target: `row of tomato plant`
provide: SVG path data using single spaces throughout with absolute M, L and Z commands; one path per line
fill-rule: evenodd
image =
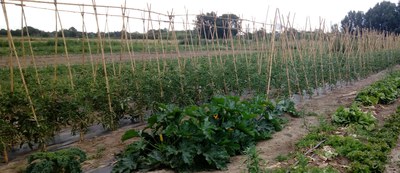
M 384 172 L 385 166 L 387 162 L 389 153 L 396 145 L 398 137 L 400 134 L 400 105 L 397 109 L 396 112 L 386 119 L 384 125 L 378 127 L 378 121 L 375 117 L 372 112 L 364 111 L 363 106 L 369 106 L 379 104 L 392 104 L 400 96 L 397 94 L 400 87 L 400 71 L 396 71 L 391 73 L 385 78 L 366 87 L 358 93 L 353 103 L 350 107 L 339 107 L 336 112 L 332 115 L 331 122 L 323 121 L 320 125 L 316 127 L 305 137 L 296 144 L 298 152 L 294 155 L 294 159 L 298 161 L 299 165 L 292 165 L 287 168 L 275 170 L 277 172 L 284 172 L 288 169 L 292 172 L 307 172 L 311 171 L 338 172 Z M 324 158 L 324 163 L 328 163 L 326 167 L 318 168 L 316 164 L 308 164 L 313 162 L 303 153 L 307 150 L 308 152 L 312 146 L 316 146 L 313 160 L 318 162 L 319 158 Z M 345 165 L 338 165 L 335 161 L 336 159 L 343 160 L 347 160 Z

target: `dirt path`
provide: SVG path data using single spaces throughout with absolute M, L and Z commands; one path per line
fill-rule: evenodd
M 394 147 L 388 157 L 390 159 L 385 167 L 385 173 L 396 173 L 400 172 L 400 137 L 399 135 L 398 140 L 396 146 Z M 398 105 L 400 105 L 400 101 L 398 99 L 397 104 Z
M 294 143 L 308 133 L 309 126 L 318 125 L 318 117 L 328 118 L 341 105 L 350 105 L 359 90 L 384 77 L 387 71 L 383 71 L 367 78 L 353 83 L 349 85 L 338 88 L 319 96 L 313 97 L 313 99 L 304 100 L 296 105 L 299 110 L 303 110 L 307 112 L 314 112 L 320 116 L 308 116 L 304 118 L 289 118 L 289 122 L 283 130 L 274 134 L 272 139 L 260 142 L 256 145 L 260 155 L 266 162 L 266 166 L 270 167 L 277 164 L 275 158 L 280 155 L 285 155 L 294 150 Z M 104 135 L 92 138 L 81 143 L 76 143 L 69 145 L 71 146 L 78 147 L 84 150 L 90 159 L 83 164 L 84 171 L 89 172 L 96 172 L 103 173 L 110 172 L 111 165 L 114 161 L 114 155 L 123 150 L 129 141 L 122 143 L 120 140 L 122 135 L 128 128 L 122 128 Z M 214 172 L 237 172 L 237 173 L 245 171 L 245 156 L 236 156 L 231 158 L 231 162 L 228 166 L 227 170 L 219 171 L 211 171 Z M 10 162 L 9 164 L 0 166 L 0 173 L 8 173 L 17 172 L 26 162 L 25 156 Z M 154 172 L 160 173 L 163 172 L 174 172 L 169 170 L 159 170 Z M 400 146 L 398 146 L 396 151 L 400 151 Z M 400 66 L 396 66 L 395 69 L 400 69 Z
M 393 149 L 392 150 L 389 156 L 388 156 L 390 160 L 389 161 L 385 168 L 385 173 L 396 173 L 400 172 L 400 141 L 399 139 L 398 142 L 395 148 Z M 400 135 L 399 138 L 400 139 Z

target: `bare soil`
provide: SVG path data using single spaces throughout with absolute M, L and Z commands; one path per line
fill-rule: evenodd
M 398 140 L 396 147 L 393 149 L 392 150 L 388 157 L 389 157 L 390 160 L 389 161 L 385 168 L 385 173 L 396 173 L 400 172 L 400 141 Z M 399 137 L 400 139 L 400 136 Z
M 308 133 L 311 126 L 318 125 L 320 117 L 328 119 L 337 108 L 342 105 L 349 106 L 359 90 L 384 77 L 387 71 L 382 71 L 367 78 L 352 83 L 348 85 L 339 87 L 315 97 L 299 102 L 296 106 L 298 109 L 306 112 L 313 112 L 319 116 L 307 116 L 303 118 L 292 118 L 288 117 L 289 121 L 283 130 L 274 134 L 270 140 L 263 141 L 256 144 L 261 158 L 266 161 L 264 166 L 269 167 L 274 167 L 279 166 L 279 162 L 275 161 L 276 157 L 280 155 L 286 155 L 294 150 L 294 145 L 297 141 Z M 103 167 L 110 167 L 114 161 L 114 156 L 125 148 L 131 141 L 121 142 L 121 135 L 130 127 L 124 127 L 104 135 L 88 139 L 80 143 L 74 143 L 68 146 L 81 148 L 87 153 L 89 160 L 83 163 L 83 169 L 87 172 L 96 168 Z M 12 173 L 17 172 L 22 169 L 26 164 L 26 158 L 28 153 L 15 159 L 6 165 L 0 165 L 0 172 L 5 173 Z M 245 162 L 245 156 L 236 156 L 231 158 L 231 162 L 226 170 L 218 171 L 210 171 L 213 172 L 242 172 L 246 170 Z M 393 165 L 389 163 L 388 169 L 392 170 L 393 166 L 398 166 L 399 161 L 400 146 L 397 146 L 397 152 L 393 153 L 393 158 L 398 160 L 393 160 Z M 384 120 L 385 114 L 389 115 L 392 110 L 381 107 L 374 110 L 383 116 L 377 119 Z M 159 170 L 154 172 L 160 173 L 163 172 L 174 172 L 169 170 Z M 143 128 L 143 126 L 139 126 L 135 129 Z M 400 66 L 396 66 L 395 69 L 400 69 Z M 393 168 L 395 170 L 400 170 L 397 168 Z
M 389 160 L 386 166 L 385 167 L 385 173 L 396 173 L 400 172 L 400 135 L 398 138 L 398 141 L 396 145 L 392 150 L 388 157 L 389 157 Z M 399 100 L 393 105 L 395 105 L 399 106 L 400 104 L 400 100 Z M 389 109 L 391 108 L 387 108 L 385 109 Z M 396 108 L 393 109 L 396 110 Z

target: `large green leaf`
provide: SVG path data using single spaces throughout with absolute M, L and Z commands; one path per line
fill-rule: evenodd
M 203 155 L 206 159 L 206 160 L 209 164 L 214 166 L 218 169 L 222 169 L 226 168 L 227 162 L 228 162 L 230 157 L 226 150 L 224 148 L 217 146 L 211 146 L 210 149 L 204 152 Z
M 133 129 L 126 131 L 121 138 L 122 141 L 126 141 L 127 140 L 135 137 L 139 137 L 140 135 L 141 134 L 137 131 Z

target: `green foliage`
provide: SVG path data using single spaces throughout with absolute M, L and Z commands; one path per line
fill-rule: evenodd
M 308 148 L 316 145 L 320 141 L 327 140 L 322 144 L 333 147 L 338 154 L 338 156 L 347 158 L 350 162 L 348 170 L 350 172 L 383 172 L 384 170 L 387 159 L 387 155 L 391 150 L 391 148 L 395 147 L 397 142 L 398 136 L 400 133 L 400 106 L 396 113 L 387 120 L 383 127 L 371 131 L 361 128 L 357 128 L 353 129 L 352 134 L 348 136 L 336 135 L 333 133 L 326 133 L 333 130 L 323 131 L 319 130 L 328 128 L 319 128 L 314 130 L 296 144 L 298 148 Z M 338 110 L 344 111 L 343 107 Z
M 28 163 L 29 165 L 26 170 L 27 173 L 56 173 L 54 172 L 61 173 L 78 173 L 82 172 L 80 164 L 86 160 L 86 154 L 79 149 L 75 148 L 71 148 L 67 149 L 61 150 L 54 152 L 40 152 L 32 154 L 28 158 Z
M 140 137 L 140 135 L 138 131 L 132 129 L 127 131 L 126 131 L 121 138 L 121 141 L 125 141 L 132 138 L 136 137 Z
M 385 164 L 387 159 L 387 155 L 391 148 L 385 142 L 381 142 L 378 140 L 384 140 L 387 138 L 377 138 L 375 135 L 380 132 L 374 132 L 369 137 L 369 141 L 362 141 L 356 138 L 348 136 L 345 137 L 341 136 L 336 136 L 334 135 L 330 136 L 325 145 L 329 145 L 335 148 L 339 155 L 339 156 L 343 156 L 347 158 L 351 161 L 350 166 L 350 170 L 348 171 L 355 172 L 383 172 Z
M 350 108 L 339 107 L 335 113 L 332 117 L 332 122 L 339 125 L 346 126 L 351 125 L 355 125 L 368 130 L 373 130 L 375 126 L 376 122 L 376 118 L 369 112 L 364 112 L 359 108 L 357 104 L 353 104 Z
M 281 162 L 285 161 L 289 159 L 289 156 L 287 155 L 283 155 L 282 154 L 278 155 L 275 159 L 276 161 Z
M 247 172 L 252 173 L 258 173 L 263 171 L 262 167 L 261 169 L 260 167 L 260 163 L 262 160 L 259 156 L 258 151 L 257 153 L 256 145 L 255 147 L 254 145 L 249 147 L 243 152 L 246 154 L 247 158 L 246 160 Z
M 400 33 L 400 23 L 398 20 L 400 14 L 398 10 L 400 7 L 398 4 L 397 7 L 395 3 L 384 1 L 382 2 L 378 3 L 372 8 L 371 8 L 365 13 L 361 11 L 356 12 L 354 11 L 349 11 L 345 18 L 341 22 L 342 28 L 347 30 L 354 34 L 357 34 L 357 32 L 363 32 L 360 30 L 365 29 L 392 32 L 396 33 Z
M 358 98 L 349 108 L 339 107 L 332 117 L 332 125 L 330 122 L 322 121 L 319 126 L 315 128 L 295 145 L 300 150 L 296 159 L 299 165 L 292 165 L 287 168 L 283 169 L 274 170 L 274 172 L 304 172 L 308 172 L 312 171 L 321 172 L 328 171 L 321 168 L 314 168 L 307 163 L 305 156 L 301 152 L 313 147 L 323 141 L 320 147 L 325 145 L 331 147 L 335 150 L 335 154 L 330 156 L 331 158 L 338 157 L 346 158 L 350 161 L 347 172 L 384 172 L 386 162 L 388 158 L 387 156 L 391 149 L 396 146 L 398 137 L 400 134 L 400 107 L 398 107 L 396 113 L 391 116 L 387 119 L 382 127 L 375 127 L 376 121 L 374 117 L 368 112 L 363 112 L 359 107 L 359 102 L 366 103 L 360 98 L 380 98 L 373 96 L 376 92 L 369 92 L 374 91 L 383 92 L 396 90 L 399 82 L 398 78 L 400 72 L 394 72 L 388 77 L 371 85 L 359 93 Z M 382 99 L 384 103 L 390 103 L 398 97 L 390 97 L 390 99 Z M 348 126 L 349 128 L 340 128 L 336 125 L 343 126 Z M 382 89 L 386 85 L 392 89 Z M 332 168 L 331 171 L 336 172 Z
M 321 130 L 326 128 L 316 128 L 295 145 L 300 149 L 307 149 L 314 146 L 322 140 L 326 140 L 322 145 L 330 146 L 334 148 L 339 157 L 344 157 L 350 161 L 349 167 L 347 171 L 352 172 L 383 172 L 384 170 L 387 159 L 387 155 L 396 144 L 400 130 L 400 106 L 397 112 L 389 118 L 383 127 L 372 131 L 367 131 L 361 128 L 356 128 L 353 134 L 348 136 L 336 135 L 330 130 Z M 298 156 L 296 157 L 299 162 L 298 166 L 290 166 L 290 172 L 303 171 L 308 172 L 314 168 L 307 163 L 304 159 L 304 156 Z
M 219 16 L 214 12 L 209 12 L 211 13 L 201 14 L 196 16 L 196 30 L 198 31 L 202 38 L 209 38 L 207 39 L 216 38 L 221 38 L 225 37 L 228 39 L 232 37 L 235 37 L 238 32 L 240 31 L 241 27 L 240 23 L 240 19 L 237 15 L 233 14 L 224 14 L 220 16 Z
M 355 100 L 362 103 L 363 105 L 367 106 L 379 104 L 389 104 L 393 102 L 399 97 L 400 93 L 400 72 L 395 72 L 397 73 L 393 73 L 384 79 L 376 82 L 360 91 L 357 95 Z
M 119 155 L 118 161 L 112 172 L 122 172 L 138 170 L 150 170 L 159 167 L 168 167 L 180 171 L 210 168 L 211 169 L 224 169 L 229 161 L 230 156 L 237 155 L 260 140 L 268 139 L 273 132 L 281 130 L 283 121 L 281 115 L 289 108 L 281 106 L 283 104 L 276 104 L 261 97 L 257 97 L 248 101 L 240 101 L 238 97 L 229 96 L 227 97 L 213 97 L 210 103 L 199 106 L 189 106 L 182 109 L 172 105 L 160 105 L 158 113 L 151 116 L 148 120 L 147 127 L 139 132 L 135 132 L 131 130 L 126 133 L 123 138 L 125 140 L 131 137 L 140 136 L 140 140 L 129 145 L 124 152 Z
M 249 92 L 255 95 L 264 94 L 267 86 L 267 70 L 261 70 L 268 65 L 268 61 L 260 61 L 258 53 L 254 52 L 241 56 L 224 55 L 212 56 L 208 58 L 191 58 L 183 57 L 184 61 L 180 62 L 175 58 L 166 58 L 158 63 L 152 60 L 146 61 L 136 61 L 133 73 L 131 64 L 123 62 L 114 64 L 108 63 L 106 65 L 110 89 L 110 93 L 105 90 L 106 83 L 103 66 L 97 64 L 92 67 L 90 63 L 71 66 L 75 89 L 71 88 L 68 66 L 64 65 L 37 67 L 39 79 L 35 78 L 36 68 L 30 67 L 23 69 L 25 79 L 36 113 L 40 127 L 34 122 L 31 106 L 23 89 L 22 81 L 17 68 L 13 69 L 14 73 L 11 80 L 11 69 L 5 68 L 0 69 L 0 115 L 7 127 L 13 127 L 10 133 L 17 132 L 16 139 L 11 140 L 20 143 L 46 143 L 62 128 L 66 126 L 72 127 L 72 133 L 84 134 L 88 127 L 94 123 L 102 124 L 106 129 L 116 129 L 119 125 L 119 120 L 123 117 L 138 117 L 142 120 L 146 111 L 154 111 L 154 105 L 158 103 L 173 104 L 184 106 L 208 102 L 213 95 L 224 94 L 244 95 Z M 333 73 L 330 77 L 328 69 L 310 68 L 303 69 L 302 66 L 312 63 L 312 59 L 305 59 L 300 61 L 301 57 L 308 57 L 296 51 L 293 55 L 293 63 L 287 77 L 284 67 L 282 69 L 283 59 L 278 57 L 272 65 L 271 74 L 271 97 L 288 95 L 290 87 L 292 94 L 296 85 L 299 91 L 311 91 L 315 88 L 323 86 L 318 83 L 314 86 L 310 86 L 304 79 L 307 77 L 309 81 L 319 81 L 323 78 L 331 84 L 336 84 L 338 80 L 350 80 L 359 77 L 358 73 L 351 71 L 349 77 L 343 78 Z M 365 76 L 389 66 L 399 57 L 397 51 L 377 51 L 366 54 L 365 63 L 365 69 L 357 69 L 361 76 Z M 321 57 L 316 57 L 323 64 L 331 64 L 335 72 L 346 72 L 347 66 L 351 70 L 357 66 L 349 62 L 339 53 L 333 53 L 333 57 L 337 56 L 338 61 L 332 61 L 328 58 L 323 58 L 324 55 L 322 51 Z M 54 51 L 55 39 L 32 38 L 34 42 L 35 55 L 45 54 L 47 55 Z M 67 44 L 70 53 L 76 53 L 75 47 L 82 49 L 82 42 L 68 38 Z M 143 44 L 133 41 L 132 46 L 142 50 Z M 112 46 L 121 48 L 120 42 L 112 40 Z M 108 99 L 108 94 L 110 94 L 112 111 L 109 110 Z M 161 51 L 160 47 L 155 46 L 150 48 L 150 52 L 156 50 Z M 94 50 L 97 43 L 93 40 L 89 40 Z M 4 46 L 5 55 L 9 55 L 8 46 Z M 294 115 L 289 106 L 287 111 L 294 116 L 300 116 L 299 114 Z M 59 41 L 59 49 L 63 48 L 63 43 Z M 277 57 L 283 56 L 281 52 L 277 52 Z M 289 79 L 291 87 L 287 84 L 285 79 Z M 279 128 L 279 123 L 275 123 L 275 128 Z M 41 49 L 47 46 L 47 52 Z M 322 76 L 313 76 L 314 72 Z M 235 45 L 240 40 L 234 39 Z M 8 87 L 14 85 L 13 91 Z M 280 104 L 287 104 L 283 100 Z M 174 48 L 173 43 L 168 45 Z M 60 49 L 58 53 L 64 53 Z M 237 69 L 238 73 L 232 73 Z M 7 43 L 3 38 L 2 42 Z M 237 61 L 232 61 L 233 57 Z M 297 84 L 296 79 L 300 79 Z M 85 54 L 86 58 L 90 57 Z

